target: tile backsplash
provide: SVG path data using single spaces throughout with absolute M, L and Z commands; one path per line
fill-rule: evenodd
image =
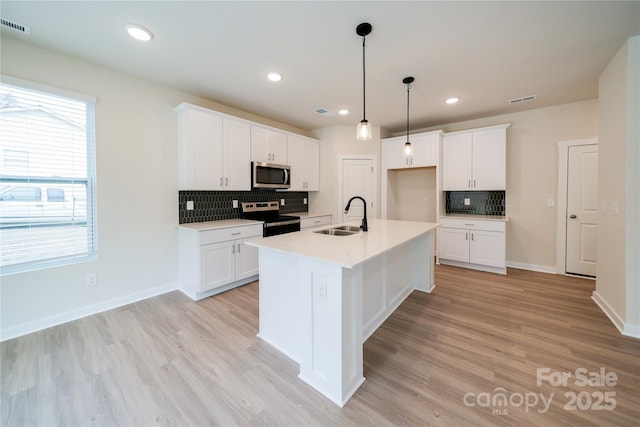
M 493 215 L 504 216 L 506 211 L 505 206 L 505 191 L 447 191 L 445 198 L 445 210 L 446 214 L 455 213 L 482 215 Z M 469 199 L 469 204 L 465 205 L 465 199 Z
M 285 200 L 285 205 L 280 207 L 280 212 L 284 214 L 298 212 L 308 212 L 308 204 L 304 204 L 304 199 L 309 197 L 307 192 L 295 192 L 267 190 L 254 190 L 250 191 L 179 191 L 178 215 L 180 224 L 240 218 L 240 209 L 232 207 L 233 200 L 238 200 L 238 202 L 275 201 Z M 187 201 L 194 201 L 194 210 L 186 210 Z

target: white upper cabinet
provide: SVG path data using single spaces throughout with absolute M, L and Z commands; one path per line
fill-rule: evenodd
M 182 103 L 178 108 L 178 132 L 179 190 L 211 190 L 218 189 L 222 173 L 219 160 L 222 153 L 222 117 L 199 109 L 192 109 Z
M 200 190 L 247 191 L 251 190 L 251 126 L 249 122 L 197 106 L 184 103 L 176 107 L 178 122 L 178 158 L 179 190 Z
M 262 162 L 288 165 L 287 140 L 287 135 L 284 133 L 258 126 L 251 126 L 251 160 L 255 162 Z
M 223 121 L 222 158 L 222 173 L 221 178 L 224 178 L 224 184 L 221 179 L 219 189 L 229 191 L 247 191 L 251 190 L 250 148 L 250 139 L 251 129 L 249 124 L 224 117 Z
M 438 160 L 438 149 L 442 133 L 440 131 L 411 135 L 409 139 L 414 152 L 410 157 L 403 154 L 406 141 L 406 136 L 390 138 L 382 141 L 383 147 L 383 169 L 402 169 L 407 168 L 437 166 Z
M 315 140 L 299 136 L 289 135 L 288 140 L 288 158 L 291 169 L 291 184 L 290 191 L 319 191 L 319 143 Z
M 506 130 L 509 124 L 446 134 L 443 140 L 443 191 L 494 190 L 506 190 Z

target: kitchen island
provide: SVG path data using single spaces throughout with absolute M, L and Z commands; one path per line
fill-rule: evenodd
M 363 343 L 405 299 L 414 289 L 429 293 L 434 288 L 434 231 L 438 225 L 433 223 L 385 220 L 370 220 L 369 231 L 343 236 L 321 234 L 316 230 L 308 230 L 271 237 L 246 243 L 259 248 L 259 337 L 295 361 L 300 365 L 299 377 L 342 408 L 363 382 Z

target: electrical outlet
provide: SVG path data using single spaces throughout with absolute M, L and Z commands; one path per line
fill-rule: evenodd
M 471 204 L 470 202 L 470 198 L 464 198 L 464 204 L 465 206 L 469 206 Z
M 327 286 L 326 282 L 322 282 L 321 284 L 320 282 L 317 288 L 318 292 L 318 297 L 320 301 L 327 301 Z
M 553 199 L 547 199 L 547 201 L 546 206 L 549 207 L 554 207 L 555 205 L 555 200 Z
M 238 200 L 233 200 L 232 203 L 232 207 L 234 208 L 238 208 Z
M 97 285 L 97 273 L 89 273 L 91 274 L 87 274 L 86 277 L 85 286 L 88 287 Z
M 189 210 L 194 210 L 194 201 L 187 201 L 186 204 L 186 209 Z
M 303 198 L 303 204 L 306 205 L 307 205 L 307 198 Z
M 280 205 L 283 206 L 285 205 L 285 199 L 281 199 L 280 201 Z

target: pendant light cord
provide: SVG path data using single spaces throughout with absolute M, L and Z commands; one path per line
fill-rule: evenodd
M 366 121 L 366 94 L 365 75 L 365 46 L 366 36 L 363 36 L 363 121 Z
M 410 83 L 408 83 L 407 86 L 407 132 L 406 130 L 407 138 L 407 143 L 409 143 L 409 103 Z

